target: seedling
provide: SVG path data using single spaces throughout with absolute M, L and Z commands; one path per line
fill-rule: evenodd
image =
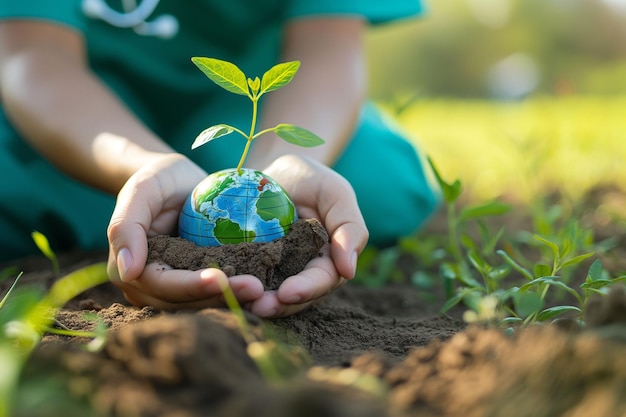
M 220 137 L 236 132 L 247 140 L 237 167 L 213 173 L 198 184 L 189 197 L 183 208 L 179 222 L 179 235 L 201 246 L 215 246 L 229 243 L 252 242 L 268 242 L 284 236 L 297 218 L 295 206 L 283 188 L 274 180 L 262 172 L 243 168 L 251 143 L 261 135 L 272 132 L 286 141 L 299 146 L 310 147 L 325 143 L 322 139 L 306 129 L 289 124 L 282 124 L 256 132 L 259 99 L 265 94 L 285 86 L 292 80 L 299 68 L 301 62 L 295 61 L 278 64 L 266 71 L 262 77 L 249 78 L 235 64 L 213 58 L 195 57 L 191 61 L 213 82 L 231 93 L 247 96 L 252 102 L 251 126 L 247 134 L 236 127 L 225 124 L 217 124 L 202 131 L 192 144 L 192 150 Z
M 31 237 L 39 250 L 43 253 L 42 254 L 52 262 L 53 272 L 58 276 L 60 271 L 59 266 L 58 260 L 55 253 L 51 248 L 48 240 L 46 236 L 42 233 L 38 231 L 34 231 L 31 233 Z
M 47 332 L 52 332 L 74 337 L 87 337 L 94 338 L 94 343 L 101 345 L 105 330 L 96 328 L 96 332 L 65 331 L 52 328 L 56 314 L 61 307 L 81 292 L 100 284 L 108 281 L 105 262 L 84 267 L 65 276 L 56 282 L 51 288 L 48 293 L 42 296 L 41 292 L 34 288 L 25 288 L 11 293 L 12 288 L 3 298 L 0 307 L 0 365 L 3 371 L 0 381 L 0 417 L 12 415 L 12 408 L 21 372 L 30 354 L 39 343 L 43 334 Z
M 98 350 L 103 344 L 106 337 L 106 329 L 102 320 L 97 318 L 94 332 L 78 331 L 53 327 L 57 313 L 62 306 L 83 291 L 109 281 L 106 271 L 106 264 L 102 262 L 86 266 L 63 277 L 54 283 L 48 292 L 44 294 L 38 287 L 16 288 L 22 275 L 20 271 L 9 289 L 0 299 L 0 368 L 3 370 L 0 377 L 0 417 L 13 415 L 19 381 L 24 366 L 30 354 L 40 342 L 44 333 L 53 333 L 73 337 L 85 337 L 93 339 L 86 347 L 90 350 Z M 58 275 L 59 271 L 57 256 L 51 248 L 45 235 L 34 231 L 32 237 L 38 247 L 45 256 L 52 261 L 55 274 Z
M 595 256 L 595 252 L 589 249 L 593 246 L 592 238 L 571 221 L 566 222 L 562 229 L 556 228 L 554 218 L 550 229 L 542 228 L 542 232 L 551 231 L 550 235 L 532 234 L 526 243 L 540 251 L 540 259 L 533 262 L 526 260 L 508 243 L 501 244 L 504 228 L 492 235 L 484 225 L 479 224 L 480 244 L 468 235 L 461 232 L 460 226 L 466 226 L 469 220 L 477 220 L 481 217 L 505 214 L 509 208 L 497 202 L 466 208 L 458 212 L 456 205 L 463 186 L 459 180 L 449 184 L 442 178 L 431 160 L 431 165 L 442 191 L 448 212 L 448 251 L 451 259 L 441 265 L 441 274 L 446 284 L 448 299 L 442 308 L 443 313 L 462 302 L 471 309 L 463 316 L 469 321 L 488 321 L 506 325 L 526 325 L 536 322 L 548 321 L 566 314 L 582 320 L 584 308 L 590 295 L 597 293 L 606 293 L 611 285 L 626 281 L 625 275 L 611 278 L 602 267 L 600 259 L 596 259 L 588 268 L 585 281 L 576 288 L 569 281 L 569 272 L 571 268 L 583 266 L 585 262 Z M 564 304 L 548 305 L 548 298 L 550 292 L 558 302 L 560 293 L 567 295 L 572 301 Z

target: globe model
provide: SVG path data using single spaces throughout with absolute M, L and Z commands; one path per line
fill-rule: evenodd
M 284 236 L 290 229 L 297 216 L 294 204 L 285 191 L 275 180 L 259 171 L 243 168 L 240 173 L 235 169 L 229 169 L 216 172 L 208 176 L 196 186 L 183 206 L 179 219 L 179 236 L 191 241 L 200 246 L 217 246 L 225 244 L 247 242 L 269 242 Z

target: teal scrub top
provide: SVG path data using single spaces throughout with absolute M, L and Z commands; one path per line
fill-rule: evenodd
M 191 152 L 190 145 L 203 128 L 223 122 L 248 130 L 250 110 L 246 97 L 226 93 L 207 79 L 189 60 L 194 56 L 212 57 L 234 62 L 250 77 L 260 76 L 278 61 L 284 24 L 290 20 L 323 16 L 356 16 L 375 24 L 416 16 L 422 13 L 422 4 L 415 0 L 235 0 L 221 1 L 199 0 L 161 0 L 145 20 L 151 23 L 167 14 L 178 21 L 178 31 L 170 38 L 137 34 L 136 27 L 118 27 L 102 18 L 87 15 L 82 8 L 88 3 L 104 6 L 106 15 L 123 17 L 125 0 L 22 0 L 0 2 L 0 20 L 17 19 L 44 20 L 67 26 L 83 34 L 87 47 L 90 67 L 151 129 L 178 151 L 187 155 L 209 172 L 236 166 L 244 143 L 233 138 L 214 141 Z M 0 109 L 0 169 L 6 172 L 3 178 L 16 178 L 10 182 L 3 180 L 0 191 L 5 198 L 0 204 L 0 260 L 37 251 L 30 240 L 30 229 L 43 229 L 62 250 L 77 246 L 86 249 L 106 247 L 106 227 L 114 203 L 113 199 L 63 176 L 35 153 L 18 135 Z M 420 159 L 396 130 L 388 126 L 376 109 L 365 106 L 355 136 L 370 136 L 373 142 L 353 141 L 335 168 L 353 183 L 374 243 L 391 243 L 397 235 L 410 233 L 434 210 L 437 198 L 425 179 Z M 387 169 L 379 152 L 381 136 L 390 136 L 389 155 L 389 168 L 412 174 L 403 186 L 401 181 L 395 185 L 412 189 L 411 194 L 398 190 L 399 196 L 410 195 L 409 213 L 385 213 L 396 219 L 402 214 L 409 222 L 395 227 L 380 219 L 379 197 L 371 197 L 373 178 L 363 179 L 364 165 L 372 156 L 372 149 L 378 149 L 374 161 L 384 173 Z M 154 0 L 139 0 L 138 4 L 141 8 Z
M 212 171 L 236 165 L 239 152 L 226 152 L 230 145 L 220 141 L 190 153 L 189 148 L 194 138 L 206 127 L 220 123 L 227 123 L 248 130 L 250 111 L 246 97 L 227 94 L 207 79 L 189 60 L 194 56 L 214 57 L 235 63 L 250 77 L 260 76 L 278 61 L 283 26 L 287 20 L 318 16 L 358 16 L 376 24 L 416 15 L 421 12 L 421 2 L 413 0 L 374 1 L 356 0 L 239 0 L 217 1 L 162 0 L 158 3 L 148 22 L 168 14 L 174 16 L 179 23 L 179 29 L 175 36 L 165 39 L 155 36 L 141 36 L 131 28 L 119 28 L 101 19 L 86 16 L 82 8 L 90 0 L 21 0 L 0 2 L 0 19 L 15 18 L 42 19 L 66 25 L 80 32 L 85 36 L 91 67 L 127 104 L 146 124 L 178 151 L 187 154 L 206 169 Z M 124 1 L 91 0 L 107 7 L 110 12 L 122 13 Z M 140 5 L 153 0 L 140 0 Z M 208 157 L 218 154 L 220 158 Z

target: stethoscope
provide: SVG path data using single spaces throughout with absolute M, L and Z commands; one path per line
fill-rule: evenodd
M 149 22 L 147 20 L 157 7 L 159 0 L 144 0 L 137 4 L 135 0 L 123 0 L 124 13 L 119 12 L 109 7 L 105 0 L 83 0 L 82 7 L 83 13 L 88 16 L 94 18 L 98 18 L 113 26 L 121 28 L 131 28 L 138 34 L 146 36 L 154 36 L 167 39 L 173 37 L 178 33 L 179 25 L 177 18 L 170 14 L 164 14 L 157 17 L 153 20 Z

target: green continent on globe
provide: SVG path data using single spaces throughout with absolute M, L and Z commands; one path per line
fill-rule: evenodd
M 233 243 L 233 235 L 236 242 L 234 243 L 253 241 L 256 236 L 255 232 L 251 230 L 245 230 L 237 223 L 225 218 L 220 218 L 215 223 L 215 227 L 213 231 L 216 238 L 221 244 Z M 222 237 L 228 237 L 225 239 Z M 241 236 L 241 239 L 237 238 Z
M 195 197 L 195 210 L 200 211 L 200 204 L 207 201 L 212 201 L 217 196 L 221 194 L 226 190 L 236 184 L 235 178 L 231 176 L 228 172 L 220 171 L 209 176 L 198 185 Z
M 195 188 L 184 207 L 179 220 L 179 235 L 202 246 L 209 246 L 245 242 L 269 242 L 286 235 L 297 218 L 295 206 L 283 188 L 274 180 L 261 172 L 243 168 L 241 172 L 233 169 L 220 171 L 210 175 Z
M 264 197 L 257 200 L 256 206 L 259 217 L 266 221 L 270 221 L 277 218 L 279 222 L 283 226 L 284 234 L 288 234 L 289 228 L 295 219 L 295 208 L 289 197 L 284 192 L 272 191 L 266 191 L 262 193 Z

